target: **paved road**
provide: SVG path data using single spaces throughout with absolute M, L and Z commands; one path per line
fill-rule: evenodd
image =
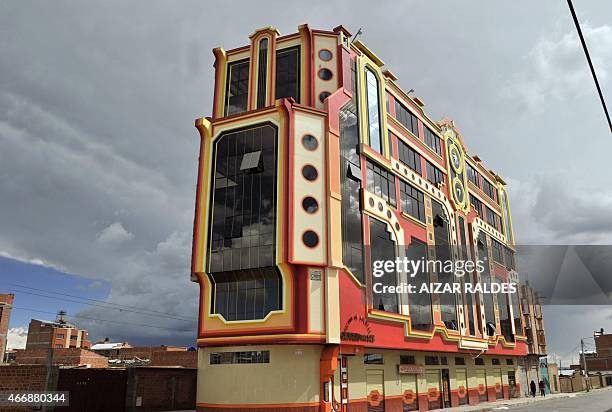
M 524 405 L 508 406 L 503 408 L 492 408 L 491 411 L 502 410 L 533 412 L 549 411 L 560 412 L 570 411 L 591 412 L 612 412 L 612 390 L 599 390 L 586 394 L 578 394 L 574 397 L 559 398 L 537 402 L 530 404 Z

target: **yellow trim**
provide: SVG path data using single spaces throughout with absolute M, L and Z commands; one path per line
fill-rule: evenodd
M 218 69 L 220 73 L 220 84 L 216 84 L 216 87 L 219 88 L 218 98 L 217 105 L 217 113 L 215 113 L 215 118 L 223 117 L 225 112 L 225 100 L 227 77 L 228 57 L 226 51 L 222 48 L 218 48 L 219 52 L 218 53 L 220 57 L 216 61 Z
M 280 334 L 252 335 L 247 336 L 243 335 L 239 336 L 203 338 L 198 338 L 197 341 L 198 343 L 202 342 L 227 341 L 228 339 L 235 340 L 244 340 L 263 339 L 270 340 L 280 338 L 292 338 L 315 337 L 323 337 L 326 335 L 323 333 L 312 333 L 308 334 Z
M 201 217 L 208 224 L 209 216 L 213 218 L 209 206 L 214 199 L 214 195 L 208 186 L 210 178 L 214 175 L 213 168 L 213 154 L 212 145 L 220 136 L 233 130 L 268 122 L 276 126 L 277 130 L 277 181 L 282 183 L 285 178 L 286 169 L 285 160 L 287 148 L 283 136 L 288 128 L 279 112 L 280 108 L 273 110 L 267 111 L 257 116 L 246 118 L 249 119 L 242 122 L 235 118 L 231 123 L 226 123 L 226 127 L 219 127 L 211 137 L 207 139 L 206 166 L 203 174 L 206 178 L 207 182 L 205 203 L 201 209 Z M 275 262 L 283 281 L 283 296 L 282 309 L 269 312 L 264 319 L 228 321 L 220 314 L 211 313 L 212 287 L 206 266 L 201 267 L 206 282 L 207 292 L 204 298 L 204 302 L 207 319 L 218 319 L 225 325 L 232 326 L 260 324 L 268 322 L 272 316 L 288 314 L 288 306 L 291 301 L 288 285 L 290 278 L 288 265 L 282 262 L 278 249 L 282 242 L 282 232 L 279 228 L 285 227 L 286 222 L 283 221 L 281 203 L 280 199 L 285 199 L 284 184 L 277 184 L 277 198 L 276 211 L 277 215 L 276 228 L 276 239 Z M 201 243 L 208 260 L 210 252 L 207 248 L 211 228 L 207 228 L 205 235 L 201 237 Z M 273 112 L 277 116 L 270 116 Z
M 351 43 L 358 49 L 366 56 L 375 64 L 380 68 L 380 67 L 384 66 L 384 62 L 373 52 L 359 40 L 356 40 Z
M 388 160 L 390 157 L 390 142 L 389 144 L 386 110 L 385 80 L 380 68 L 365 57 L 358 58 L 358 74 L 359 84 L 358 88 L 359 94 L 360 128 L 361 142 L 367 144 L 371 149 L 369 127 L 368 121 L 367 90 L 366 69 L 369 69 L 376 76 L 378 83 L 378 105 L 380 128 L 380 134 L 382 145 L 380 154 Z
M 427 227 L 426 223 L 422 222 L 416 218 L 403 211 L 401 211 L 401 216 L 409 220 L 413 223 L 425 229 L 427 228 Z M 406 182 L 407 183 L 411 185 L 409 186 L 413 186 L 413 184 Z M 402 179 L 403 182 L 406 179 Z
M 349 275 L 352 280 L 356 285 L 357 286 L 361 288 L 365 288 L 367 286 L 366 285 L 361 283 L 347 266 L 343 265 L 340 269 L 345 271 Z
M 502 214 L 501 218 L 502 222 L 502 226 L 504 230 L 504 234 L 506 238 L 506 244 L 512 244 L 514 247 L 515 240 L 513 228 L 512 216 L 510 210 L 509 197 L 505 187 L 500 184 L 498 187 L 498 197 L 503 191 L 505 200 L 504 204 L 500 204 L 502 210 Z M 504 214 L 507 215 L 509 226 L 510 227 L 506 227 L 506 223 L 504 218 Z

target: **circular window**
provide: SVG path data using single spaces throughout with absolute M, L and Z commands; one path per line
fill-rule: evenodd
M 302 168 L 302 174 L 305 179 L 309 181 L 313 181 L 317 179 L 318 175 L 318 171 L 315 167 L 310 165 L 307 165 Z
M 325 61 L 329 61 L 331 60 L 333 56 L 331 51 L 326 49 L 323 49 L 319 51 L 318 55 L 321 60 Z
M 304 232 L 302 236 L 303 243 L 307 246 L 311 248 L 313 248 L 317 246 L 319 242 L 319 236 L 313 231 L 311 230 L 307 230 L 309 231 Z
M 318 140 L 313 136 L 309 134 L 307 134 L 302 137 L 302 143 L 305 148 L 312 151 L 317 149 L 318 145 Z
M 319 99 L 322 104 L 326 98 L 330 96 L 331 93 L 326 91 L 319 93 Z
M 333 74 L 330 69 L 324 68 L 323 68 L 318 71 L 318 75 L 320 79 L 327 81 L 332 79 L 333 75 Z
M 315 213 L 318 209 L 318 204 L 317 200 L 312 197 L 305 197 L 302 201 L 302 206 L 305 211 L 310 214 Z

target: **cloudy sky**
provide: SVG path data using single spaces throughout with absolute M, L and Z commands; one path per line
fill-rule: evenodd
M 519 244 L 612 244 L 612 193 L 609 162 L 612 142 L 566 3 L 562 0 L 497 2 L 485 1 L 399 1 L 375 2 L 345 1 L 273 2 L 137 1 L 69 2 L 0 1 L 0 255 L 6 260 L 0 282 L 15 284 L 6 268 L 13 267 L 11 276 L 25 279 L 39 267 L 50 269 L 36 281 L 40 288 L 57 292 L 56 276 L 74 276 L 74 293 L 85 278 L 104 286 L 107 301 L 157 311 L 148 315 L 89 305 L 72 308 L 72 314 L 99 319 L 120 319 L 131 325 L 80 319 L 96 338 L 105 336 L 142 343 L 157 342 L 193 343 L 191 329 L 197 308 L 198 287 L 188 280 L 198 141 L 193 119 L 210 114 L 213 82 L 212 47 L 232 48 L 248 43 L 248 35 L 258 27 L 274 25 L 284 34 L 294 32 L 301 23 L 328 30 L 341 24 L 354 33 L 362 27 L 362 40 L 381 56 L 406 90 L 414 88 L 433 118 L 451 117 L 462 131 L 469 149 L 509 182 L 515 229 Z M 612 101 L 612 2 L 575 0 L 575 5 L 605 93 Z M 546 309 L 550 350 L 567 359 L 578 338 L 602 327 L 612 329 L 612 307 Z M 69 302 L 45 299 L 37 309 L 52 312 Z M 24 318 L 46 316 L 25 313 L 11 323 L 15 329 L 26 325 Z M 133 324 L 152 324 L 167 328 L 138 327 Z

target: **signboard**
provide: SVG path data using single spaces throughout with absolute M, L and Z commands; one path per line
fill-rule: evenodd
M 375 337 L 372 333 L 367 319 L 361 316 L 354 315 L 348 319 L 340 335 L 341 339 L 345 341 L 364 342 L 374 343 Z
M 398 367 L 399 374 L 415 374 L 419 375 L 424 373 L 424 369 L 423 365 L 413 364 L 399 364 Z

